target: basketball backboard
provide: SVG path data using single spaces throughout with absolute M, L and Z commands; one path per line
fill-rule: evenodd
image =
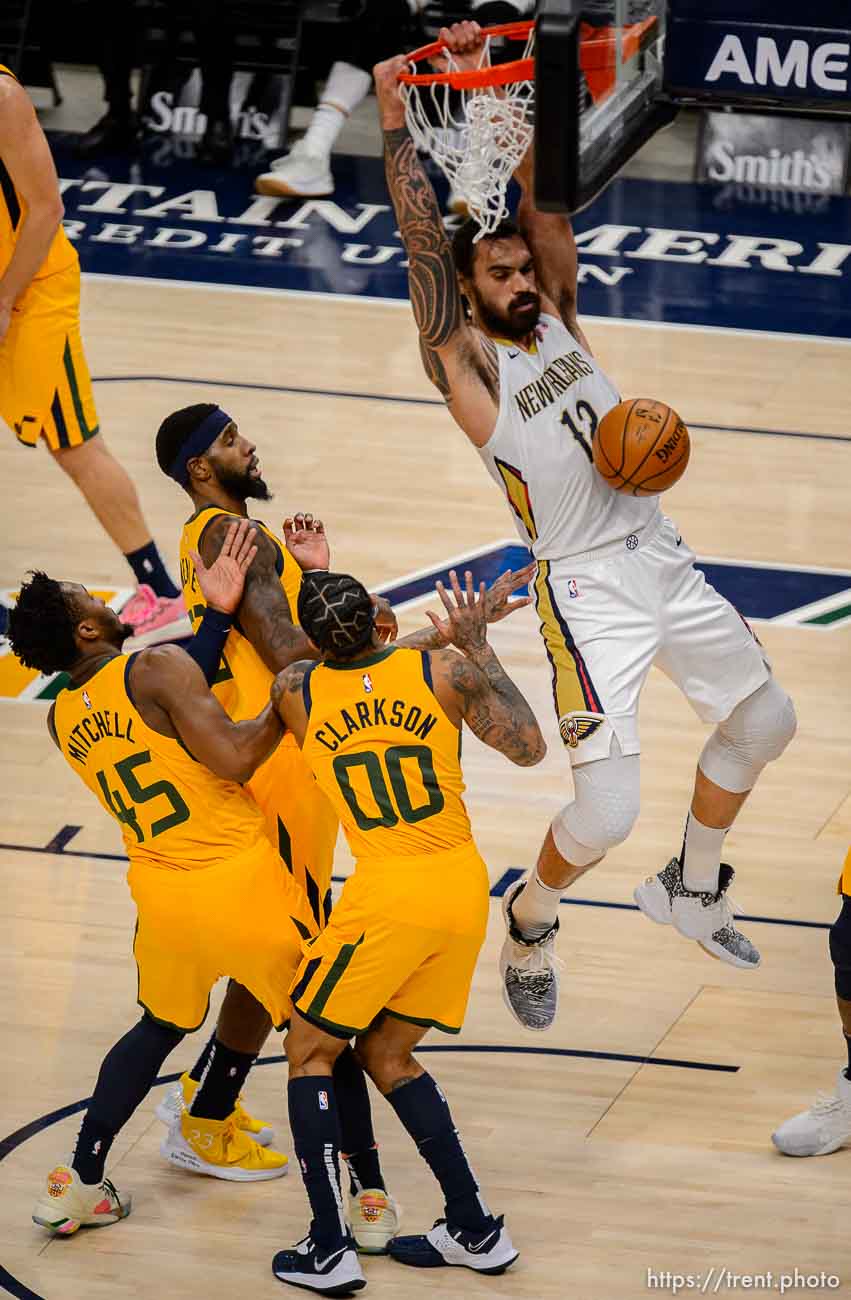
M 536 200 L 543 210 L 577 212 L 589 204 L 637 150 L 684 106 L 724 107 L 736 111 L 851 118 L 851 4 L 846 0 L 812 0 L 806 9 L 794 0 L 692 0 L 542 0 L 536 24 Z
M 536 201 L 543 210 L 577 212 L 589 204 L 643 143 L 676 116 L 676 105 L 662 97 L 666 4 L 661 0 L 542 0 L 537 19 L 536 46 Z

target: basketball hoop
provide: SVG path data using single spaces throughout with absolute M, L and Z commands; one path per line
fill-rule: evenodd
M 509 214 L 505 196 L 510 178 L 528 150 L 534 130 L 534 22 L 522 21 L 492 27 L 483 31 L 484 41 L 477 68 L 460 68 L 449 50 L 439 41 L 421 48 L 406 57 L 412 71 L 399 73 L 400 92 L 404 103 L 407 126 L 417 147 L 428 153 L 442 169 L 453 189 L 463 195 L 479 228 L 476 240 L 494 230 Z M 491 39 L 500 36 L 525 43 L 521 59 L 492 66 L 490 55 Z M 441 72 L 419 73 L 416 65 L 442 55 L 448 66 Z

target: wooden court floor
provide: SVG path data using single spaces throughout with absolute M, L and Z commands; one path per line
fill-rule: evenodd
M 370 1293 L 393 1300 L 455 1295 L 629 1300 L 672 1287 L 663 1274 L 722 1277 L 715 1295 L 743 1290 L 735 1275 L 823 1273 L 851 1279 L 845 1224 L 851 1152 L 809 1162 L 784 1159 L 770 1147 L 771 1129 L 832 1083 L 842 1057 L 825 928 L 836 913 L 835 881 L 851 834 L 851 632 L 762 625 L 758 630 L 798 709 L 800 733 L 783 759 L 768 770 L 727 842 L 740 910 L 768 919 L 745 925 L 764 954 L 757 973 L 732 971 L 626 907 L 635 884 L 676 850 L 703 729 L 666 678 L 652 673 L 642 704 L 642 813 L 636 832 L 575 891 L 588 904 L 562 907 L 563 1001 L 556 1027 L 547 1035 L 524 1034 L 502 1006 L 495 964 L 503 932 L 496 902 L 461 1040 L 434 1035 L 427 1061 L 443 1084 L 492 1207 L 505 1214 L 522 1258 L 502 1279 L 439 1271 L 416 1274 L 384 1260 L 366 1262 Z M 262 511 L 272 527 L 293 509 L 309 508 L 326 519 L 336 564 L 377 585 L 512 534 L 507 508 L 441 406 L 385 400 L 433 397 L 418 368 L 413 326 L 404 306 L 89 279 L 84 292 L 84 329 L 105 437 L 132 471 L 156 537 L 173 564 L 187 499 L 154 466 L 152 436 L 163 415 L 191 401 L 218 399 L 254 438 L 276 500 Z M 848 568 L 848 344 L 589 321 L 591 342 L 624 394 L 663 397 L 696 426 L 690 471 L 666 503 L 698 554 L 777 563 Z M 92 855 L 120 853 L 120 835 L 66 768 L 44 731 L 45 704 L 3 700 L 1 843 L 44 847 L 66 824 L 82 827 L 64 855 L 3 847 L 0 1037 L 2 1132 L 8 1135 L 89 1095 L 102 1054 L 137 1017 L 131 943 L 133 916 L 122 862 Z M 29 1220 L 39 1181 L 73 1145 L 77 1114 L 34 1130 L 0 1161 L 0 1279 L 15 1296 L 70 1300 L 281 1295 L 269 1268 L 273 1251 L 303 1235 L 308 1213 L 299 1177 L 247 1187 L 191 1177 L 161 1162 L 153 1093 L 115 1142 L 110 1176 L 135 1194 L 134 1214 L 109 1231 L 50 1241 Z M 494 643 L 538 710 L 551 747 L 541 767 L 522 772 L 471 740 L 465 746 L 470 812 L 493 879 L 532 860 L 550 817 L 570 795 L 570 774 L 551 716 L 548 673 L 531 611 L 495 629 Z M 1 585 L 11 587 L 30 566 L 95 585 L 124 585 L 123 563 L 46 454 L 25 452 L 8 435 L 0 447 L 0 471 L 6 488 Z M 404 1231 L 424 1230 L 440 1212 L 437 1190 L 387 1107 L 376 1097 L 376 1123 L 391 1188 L 404 1207 Z M 257 1067 L 246 1088 L 249 1105 L 286 1135 L 283 1065 Z M 201 1035 L 180 1047 L 167 1067 L 177 1071 L 193 1060 Z M 783 431 L 827 434 L 844 441 L 782 437 Z M 404 613 L 405 630 L 422 622 L 422 607 Z M 777 436 L 725 431 L 743 426 Z M 341 846 L 337 871 L 351 865 Z

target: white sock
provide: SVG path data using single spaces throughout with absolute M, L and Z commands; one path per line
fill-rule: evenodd
M 347 117 L 365 99 L 372 84 L 372 76 L 359 68 L 344 62 L 335 62 L 332 67 L 318 106 L 302 142 L 305 150 L 314 156 L 328 157 Z
M 552 888 L 541 881 L 538 875 L 537 869 L 533 869 L 527 878 L 525 886 L 510 907 L 516 925 L 524 937 L 530 939 L 538 938 L 553 926 L 558 916 L 559 905 L 562 892 L 560 888 Z
M 726 828 L 712 828 L 704 826 L 690 811 L 687 821 L 683 850 L 683 882 L 688 891 L 717 893 L 719 881 L 720 858 L 723 842 L 727 832 Z

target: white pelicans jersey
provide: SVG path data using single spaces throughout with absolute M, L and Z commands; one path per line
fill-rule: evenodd
M 536 342 L 530 351 L 506 340 L 493 339 L 498 350 L 500 403 L 496 426 L 488 442 L 478 450 L 489 471 L 507 495 L 521 537 L 538 560 L 556 560 L 617 542 L 642 529 L 659 512 L 658 497 L 636 497 L 612 491 L 595 471 L 591 457 L 591 440 L 600 420 L 621 399 L 615 387 L 559 319 L 543 314 L 536 329 Z

